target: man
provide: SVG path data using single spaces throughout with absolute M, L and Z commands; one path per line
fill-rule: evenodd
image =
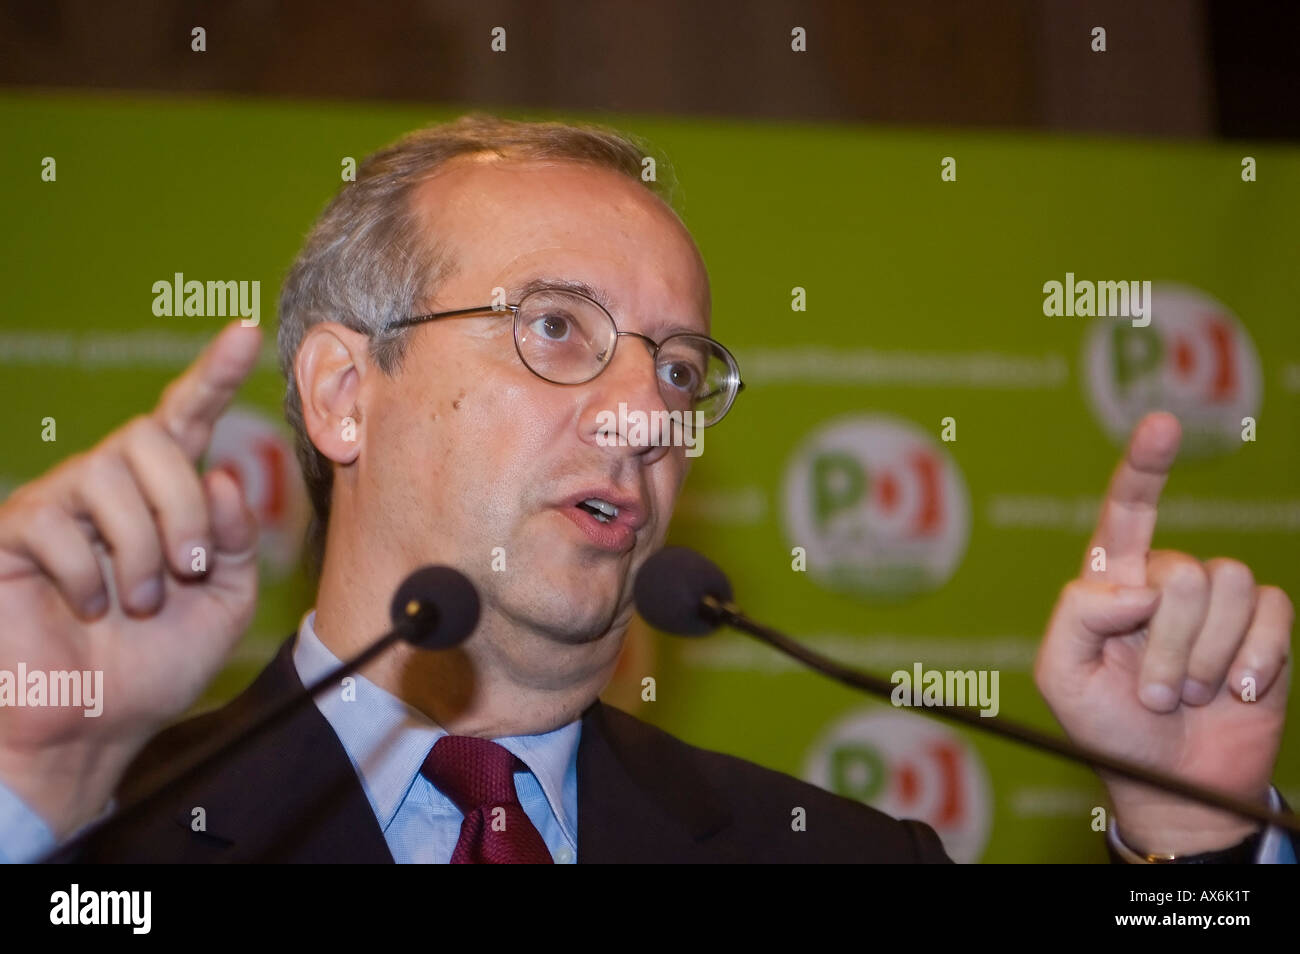
M 709 336 L 710 284 L 699 252 L 675 212 L 641 180 L 643 149 L 605 130 L 471 118 L 416 133 L 369 159 L 321 217 L 283 287 L 279 336 L 287 399 L 323 547 L 317 605 L 261 677 L 231 706 L 150 738 L 195 699 L 249 622 L 255 599 L 254 524 L 228 476 L 194 472 L 216 420 L 255 361 L 257 331 L 231 326 L 164 393 L 158 407 L 11 495 L 0 517 L 0 666 L 105 672 L 103 716 L 58 709 L 0 709 L 0 839 L 9 858 L 39 858 L 202 745 L 356 653 L 387 628 L 392 590 L 416 566 L 438 562 L 462 569 L 481 593 L 482 619 L 471 639 L 454 652 L 396 647 L 365 668 L 349 694 L 332 693 L 201 773 L 144 814 L 77 845 L 70 855 L 88 860 L 495 861 L 946 860 L 935 833 L 730 757 L 698 750 L 596 701 L 614 668 L 630 618 L 634 574 L 661 545 L 689 463 L 682 446 L 639 446 L 608 429 L 611 410 L 699 411 L 716 424 L 740 387 L 733 359 Z M 1053 710 L 1073 738 L 1267 805 L 1285 711 L 1292 606 L 1280 589 L 1258 586 L 1243 564 L 1149 551 L 1158 496 L 1178 447 L 1177 421 L 1155 414 L 1140 424 L 1112 483 L 1094 539 L 1109 560 L 1065 587 L 1041 648 L 1035 675 Z M 1251 822 L 1108 778 L 1117 821 L 1111 844 L 1127 861 L 1158 854 L 1228 860 L 1285 858 L 1289 846 Z M 1256 702 L 1238 697 L 1249 678 Z

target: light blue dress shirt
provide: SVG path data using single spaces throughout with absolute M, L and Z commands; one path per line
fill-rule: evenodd
M 317 695 L 316 706 L 335 731 L 356 770 L 394 859 L 400 863 L 448 863 L 458 840 L 463 815 L 450 800 L 418 771 L 437 740 L 448 733 L 426 716 L 358 674 L 354 684 L 346 696 L 343 687 Z M 519 758 L 530 771 L 516 771 L 514 778 L 519 801 L 557 863 L 574 863 L 577 858 L 577 752 L 582 722 L 575 721 L 546 734 L 493 739 Z M 293 652 L 293 662 L 305 686 L 334 669 L 341 662 L 320 641 L 313 630 L 314 611 L 304 617 Z

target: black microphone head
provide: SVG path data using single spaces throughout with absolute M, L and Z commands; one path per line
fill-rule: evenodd
M 675 635 L 696 636 L 711 633 L 719 624 L 703 611 L 701 601 L 706 596 L 712 596 L 721 602 L 731 602 L 732 590 L 729 580 L 719 567 L 701 554 L 688 547 L 665 547 L 651 556 L 641 568 L 634 583 L 634 598 L 637 610 L 646 621 L 656 628 Z
M 404 629 L 403 639 L 419 648 L 437 650 L 453 648 L 466 640 L 476 627 L 480 613 L 479 597 L 473 584 L 466 576 L 451 567 L 429 564 L 413 572 L 399 585 L 391 605 L 391 617 L 395 627 Z

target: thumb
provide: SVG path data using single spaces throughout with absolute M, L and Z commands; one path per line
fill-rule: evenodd
M 1160 601 L 1160 590 L 1145 586 L 1132 586 L 1076 580 L 1066 587 L 1053 615 L 1044 649 L 1061 665 L 1075 665 L 1098 661 L 1106 639 L 1133 633 L 1150 620 Z

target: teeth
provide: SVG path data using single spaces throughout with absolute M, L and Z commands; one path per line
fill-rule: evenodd
M 583 506 L 595 512 L 593 515 L 602 522 L 608 522 L 617 517 L 619 511 L 617 507 L 611 503 L 599 498 L 589 498 L 583 502 Z

